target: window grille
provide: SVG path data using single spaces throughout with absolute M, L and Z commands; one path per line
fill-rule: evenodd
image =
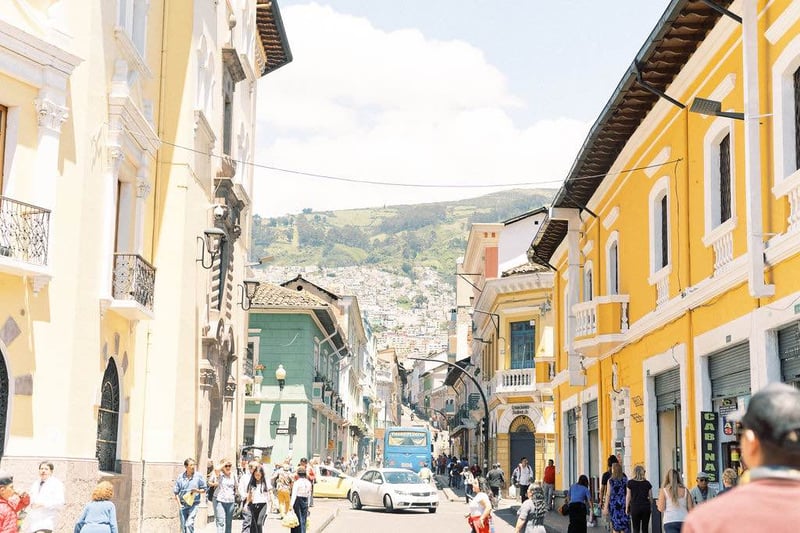
M 720 218 L 719 223 L 722 224 L 731 218 L 731 180 L 730 157 L 730 134 L 727 134 L 721 141 L 719 145 L 719 188 L 720 210 Z
M 115 363 L 112 358 L 109 362 L 103 377 L 101 389 L 101 403 L 98 412 L 98 426 L 97 433 L 96 454 L 100 471 L 114 472 L 118 470 L 116 462 L 119 414 L 119 381 Z

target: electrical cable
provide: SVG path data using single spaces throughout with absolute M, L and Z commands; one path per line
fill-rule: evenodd
M 534 182 L 526 182 L 491 184 L 447 184 L 425 183 L 407 183 L 361 179 L 317 173 L 280 167 L 248 161 L 238 160 L 226 155 L 221 155 L 205 151 L 159 139 L 128 130 L 131 135 L 147 139 L 156 142 L 209 157 L 228 160 L 239 164 L 261 169 L 269 170 L 320 179 L 358 184 L 396 187 L 417 188 L 460 188 L 464 189 L 483 188 L 499 188 L 533 186 L 557 185 L 564 183 L 563 179 Z M 586 180 L 592 180 L 609 176 L 661 166 L 671 163 L 677 163 L 683 159 L 677 159 L 640 167 L 625 169 L 614 172 L 571 178 L 571 182 Z

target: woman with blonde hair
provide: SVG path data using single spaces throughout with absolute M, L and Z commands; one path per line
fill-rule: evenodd
M 107 481 L 100 481 L 92 492 L 92 501 L 85 506 L 82 513 L 75 524 L 74 533 L 118 533 L 115 504 L 110 500 L 113 498 L 113 485 Z
M 732 489 L 737 485 L 738 477 L 736 471 L 732 468 L 726 468 L 722 474 L 722 483 L 723 487 L 718 494 L 721 494 Z
M 631 518 L 633 533 L 648 533 L 651 514 L 652 494 L 652 485 L 645 477 L 645 468 L 641 465 L 634 466 L 633 478 L 628 481 L 626 493 L 626 509 Z
M 679 473 L 674 468 L 667 471 L 664 482 L 659 492 L 657 503 L 657 508 L 662 514 L 663 533 L 679 533 L 688 513 L 694 506 L 692 498 L 689 496 L 689 492 L 683 484 Z

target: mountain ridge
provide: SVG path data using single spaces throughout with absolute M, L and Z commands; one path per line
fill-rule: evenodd
M 546 205 L 553 199 L 556 189 L 514 189 L 462 200 L 316 212 L 305 208 L 301 213 L 276 217 L 262 217 L 254 214 L 252 229 L 252 257 L 271 257 L 275 266 L 310 265 L 325 267 L 368 266 L 414 278 L 414 266 L 431 267 L 449 280 L 454 281 L 455 262 L 464 252 L 470 224 L 482 222 L 502 222 Z

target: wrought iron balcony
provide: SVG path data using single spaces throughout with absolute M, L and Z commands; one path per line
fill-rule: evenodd
M 242 375 L 254 379 L 254 367 L 252 359 L 249 357 L 245 357 L 242 362 Z
M 114 258 L 113 293 L 114 302 L 111 307 L 129 318 L 135 319 L 152 318 L 155 280 L 155 268 L 139 255 L 115 253 Z
M 50 211 L 46 209 L 5 197 L 0 196 L 0 256 L 10 258 L 33 265 L 47 266 Z

